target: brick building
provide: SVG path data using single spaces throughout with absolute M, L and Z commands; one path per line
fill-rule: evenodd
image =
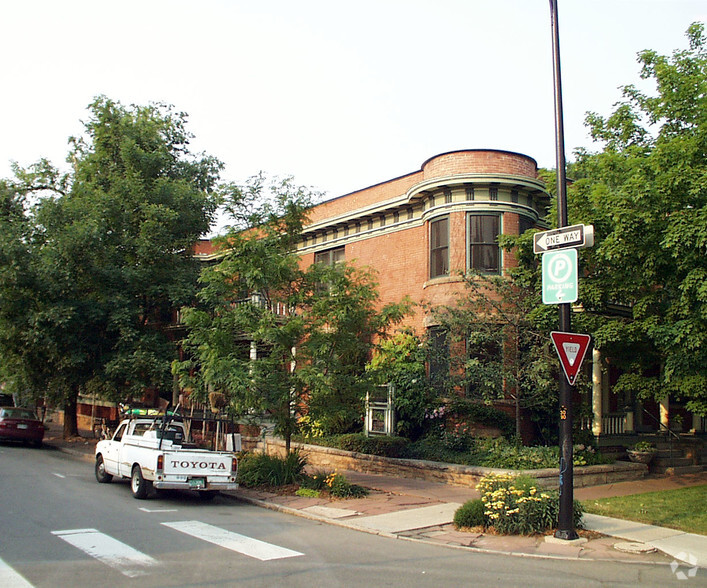
M 377 272 L 381 304 L 400 301 L 407 294 L 415 303 L 448 304 L 464 286 L 459 273 L 471 268 L 491 274 L 499 274 L 516 263 L 512 254 L 501 251 L 496 241 L 498 234 L 519 234 L 531 228 L 548 228 L 544 221 L 550 202 L 550 196 L 538 174 L 535 160 L 523 154 L 499 150 L 473 149 L 448 152 L 433 156 L 422 164 L 420 169 L 357 191 L 325 201 L 312 209 L 299 246 L 302 264 L 347 262 L 372 268 Z M 593 415 L 585 424 L 599 439 L 606 438 L 609 444 L 619 441 L 630 443 L 637 433 L 654 431 L 656 427 L 632 398 L 620 398 L 610 391 L 616 372 L 598 350 L 594 349 L 585 365 L 586 375 L 592 379 L 591 411 Z M 421 336 L 434 325 L 422 308 L 405 321 Z M 685 430 L 707 431 L 707 421 L 674 406 L 672 410 L 684 412 Z M 216 261 L 209 241 L 200 243 L 195 253 L 204 262 Z M 667 424 L 668 399 L 663 405 L 647 403 L 648 410 Z
M 377 271 L 381 303 L 397 302 L 406 294 L 415 302 L 442 304 L 451 302 L 454 293 L 463 287 L 459 272 L 472 268 L 497 275 L 515 263 L 513 257 L 501 251 L 496 241 L 498 234 L 518 234 L 532 227 L 542 226 L 550 199 L 543 182 L 538 178 L 536 161 L 522 154 L 495 150 L 462 150 L 437 155 L 424 162 L 419 170 L 322 203 L 313 208 L 300 245 L 303 264 L 344 260 Z M 428 319 L 418 311 L 408 322 L 421 336 L 428 325 Z

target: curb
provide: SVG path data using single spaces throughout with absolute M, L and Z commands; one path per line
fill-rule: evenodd
M 402 535 L 360 526 L 348 522 L 329 518 L 252 497 L 235 494 L 231 492 L 220 492 L 221 496 L 230 501 L 241 502 L 292 516 L 296 516 L 320 523 L 392 539 L 422 543 L 427 545 L 436 546 L 492 555 L 515 556 L 513 557 L 544 559 L 568 561 L 583 561 L 587 562 L 602 561 L 609 561 L 628 564 L 671 566 L 666 562 L 632 561 L 632 560 L 566 556 L 555 554 L 541 554 L 509 551 L 461 545 Z M 50 442 L 45 442 L 45 446 L 85 462 L 93 462 L 94 454 L 70 448 L 55 445 Z M 657 548 L 666 555 L 672 555 L 659 548 Z

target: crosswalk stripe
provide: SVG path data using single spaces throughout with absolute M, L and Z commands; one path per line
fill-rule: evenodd
M 265 542 L 198 521 L 161 522 L 161 524 L 186 534 L 225 548 L 262 561 L 293 557 L 305 555 L 299 552 Z
M 116 569 L 126 576 L 131 578 L 145 575 L 149 572 L 145 568 L 159 564 L 157 560 L 117 540 L 94 529 L 89 528 L 57 531 L 52 531 L 53 534 L 105 564 Z
M 33 585 L 13 569 L 5 562 L 0 557 L 0 585 L 4 588 L 33 588 Z

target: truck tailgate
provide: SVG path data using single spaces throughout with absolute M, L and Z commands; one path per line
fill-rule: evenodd
M 168 451 L 164 453 L 164 474 L 169 475 L 206 476 L 230 476 L 232 472 L 235 473 L 235 459 L 233 454 L 225 453 L 206 452 L 184 450 L 177 452 L 170 452 Z

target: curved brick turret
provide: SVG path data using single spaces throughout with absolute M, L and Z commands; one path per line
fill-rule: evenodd
M 524 176 L 534 179 L 537 177 L 537 164 L 534 159 L 525 155 L 508 151 L 494 150 L 460 150 L 434 156 L 423 163 L 422 168 L 425 180 L 441 177 L 472 173 L 487 174 L 504 174 Z

